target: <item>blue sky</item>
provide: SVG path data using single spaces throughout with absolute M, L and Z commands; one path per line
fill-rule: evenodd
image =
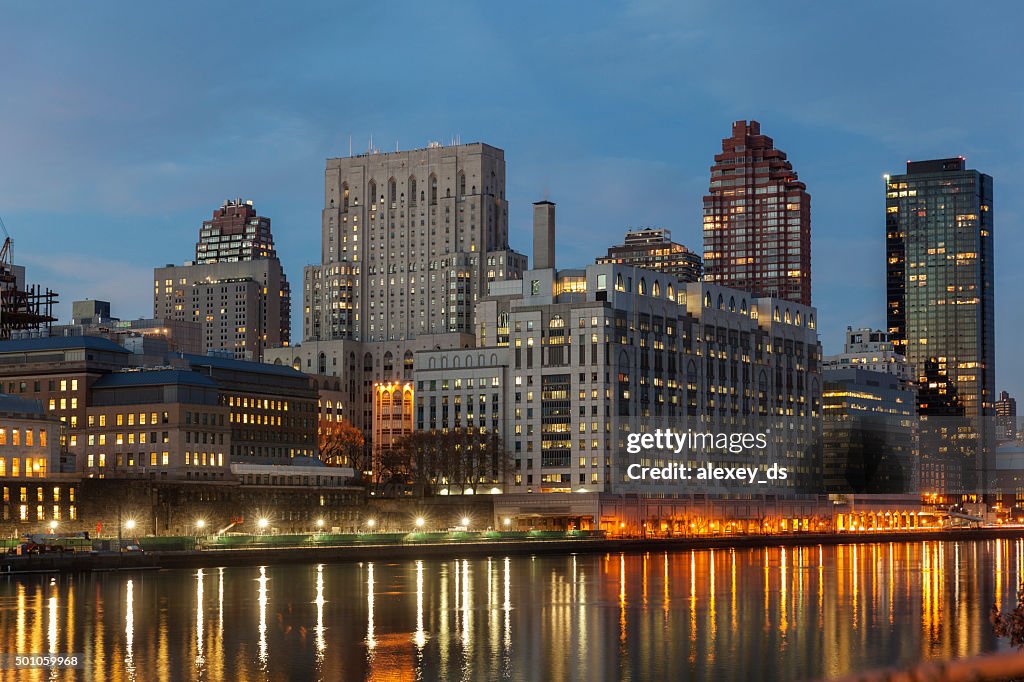
M 201 222 L 227 197 L 244 196 L 269 217 L 298 304 L 302 265 L 318 261 L 324 158 L 366 149 L 370 135 L 379 149 L 414 148 L 433 140 L 485 141 L 506 150 L 512 246 L 529 253 L 530 202 L 546 196 L 559 204 L 558 262 L 566 268 L 589 262 L 629 226 L 668 226 L 677 240 L 701 251 L 701 201 L 713 155 L 735 119 L 757 119 L 783 149 L 812 193 L 813 293 L 826 353 L 839 351 L 846 325 L 884 327 L 884 172 L 901 172 L 906 160 L 965 155 L 969 165 L 995 176 L 997 343 L 998 386 L 1024 398 L 1024 366 L 1015 345 L 1024 332 L 1021 304 L 1024 211 L 1021 125 L 1024 115 L 1019 32 L 1024 6 L 1014 2 L 794 3 L 720 2 L 555 3 L 526 1 L 511 3 L 114 3 L 4 3 L 0 32 L 3 60 L 0 100 L 0 213 L 15 239 L 15 259 L 29 268 L 29 278 L 60 291 L 64 318 L 74 298 L 108 298 L 120 318 L 151 315 L 150 280 L 153 266 L 190 259 Z

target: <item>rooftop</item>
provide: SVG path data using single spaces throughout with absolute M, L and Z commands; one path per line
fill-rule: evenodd
M 63 336 L 59 337 L 45 337 L 4 341 L 0 341 L 0 354 L 9 353 L 22 353 L 53 350 L 83 349 L 130 354 L 128 350 L 116 343 L 106 338 L 91 336 Z
M 298 378 L 304 377 L 305 375 L 289 366 L 283 365 L 276 365 L 252 361 L 210 356 L 187 354 L 180 354 L 181 358 L 187 361 L 192 367 L 210 367 L 218 369 L 269 374 Z
M 40 401 L 27 399 L 8 394 L 0 393 L 0 413 L 11 413 L 29 415 L 45 415 L 46 413 L 42 404 Z
M 141 370 L 143 371 L 120 372 L 111 373 L 101 378 L 93 384 L 93 388 L 109 388 L 133 386 L 182 385 L 213 387 L 217 386 L 216 382 L 199 372 L 183 370 Z

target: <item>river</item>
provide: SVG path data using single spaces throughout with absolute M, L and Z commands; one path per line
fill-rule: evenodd
M 30 575 L 0 577 L 0 636 L 6 653 L 81 653 L 84 669 L 21 671 L 16 679 L 176 680 L 651 680 L 803 680 L 1008 648 L 992 635 L 987 613 L 994 599 L 1011 606 L 1024 564 L 1024 539 L 968 542 L 921 541 L 840 546 L 481 558 L 98 573 L 62 576 Z

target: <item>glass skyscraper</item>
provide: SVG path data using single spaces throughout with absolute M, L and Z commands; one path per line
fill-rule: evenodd
M 964 157 L 907 163 L 907 173 L 886 177 L 887 309 L 888 331 L 897 351 L 905 355 L 919 382 L 918 414 L 923 418 L 921 483 L 925 492 L 981 491 L 989 479 L 989 443 L 985 418 L 994 415 L 994 350 L 992 177 L 967 168 Z

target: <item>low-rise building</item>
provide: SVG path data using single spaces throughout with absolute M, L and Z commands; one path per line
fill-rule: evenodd
M 194 371 L 174 369 L 128 371 L 108 374 L 93 384 L 91 404 L 88 408 L 84 470 L 86 476 L 167 479 L 223 480 L 229 472 L 232 433 L 229 408 L 221 401 L 220 386 L 209 377 Z

